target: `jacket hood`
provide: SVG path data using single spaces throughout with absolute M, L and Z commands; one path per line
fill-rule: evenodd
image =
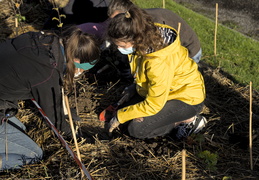
M 148 57 L 161 56 L 159 57 L 168 55 L 169 51 L 172 54 L 179 52 L 180 46 L 180 42 L 179 38 L 178 33 L 175 29 L 167 25 L 163 24 L 155 23 L 155 24 L 159 29 L 164 39 L 164 41 L 166 41 L 168 45 L 162 49 L 159 50 L 148 54 L 146 56 Z M 175 34 L 174 39 L 169 39 L 167 38 L 172 37 L 171 33 L 174 33 Z

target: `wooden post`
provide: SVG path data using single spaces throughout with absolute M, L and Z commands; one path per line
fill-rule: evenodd
M 19 18 L 15 17 L 15 24 L 16 36 L 18 36 L 18 19 Z
M 218 3 L 216 3 L 216 13 L 215 22 L 215 26 L 214 41 L 214 55 L 216 58 L 217 54 L 217 45 L 216 47 L 217 43 L 216 45 L 217 41 L 217 33 L 218 19 Z
M 178 30 L 178 35 L 180 35 L 181 25 L 180 21 L 179 23 L 178 21 L 178 27 L 177 32 Z
M 253 141 L 252 137 L 253 139 L 252 130 L 252 113 L 253 115 L 252 110 L 252 82 L 250 82 L 250 102 L 249 109 L 250 113 L 249 124 L 249 142 L 250 158 L 250 169 L 253 170 L 253 163 L 252 148 L 252 139 Z
M 75 144 L 77 155 L 79 160 L 81 161 L 81 157 L 80 152 L 79 150 L 77 141 L 75 132 L 74 125 L 72 119 L 71 111 L 70 110 L 69 103 L 67 95 L 65 95 L 65 101 L 68 113 L 69 120 L 72 132 L 73 137 Z M 83 178 L 84 174 L 82 170 L 81 171 L 82 176 Z
M 186 151 L 184 148 L 182 151 L 182 180 L 185 180 L 186 178 Z

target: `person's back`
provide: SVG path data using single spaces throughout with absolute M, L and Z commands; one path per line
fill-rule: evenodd
M 194 57 L 199 51 L 201 49 L 200 42 L 197 35 L 196 34 L 188 24 L 180 17 L 176 14 L 171 11 L 171 10 L 159 8 L 151 8 L 149 9 L 143 9 L 153 18 L 154 22 L 156 22 L 161 24 L 165 24 L 170 26 L 177 30 L 178 28 L 178 23 L 181 23 L 180 32 L 179 31 L 180 37 L 181 45 L 187 48 L 189 52 L 189 57 Z

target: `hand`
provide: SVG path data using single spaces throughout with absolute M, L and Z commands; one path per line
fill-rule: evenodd
M 136 93 L 137 92 L 136 89 L 136 84 L 134 83 L 130 85 L 131 86 L 126 87 L 122 93 L 123 96 L 125 96 L 125 102 L 129 101 Z
M 117 115 L 113 117 L 108 124 L 108 127 L 107 127 L 110 137 L 114 129 L 116 129 L 120 124 L 120 123 L 117 118 Z
M 141 118 L 137 118 L 133 119 L 133 121 L 138 122 L 143 122 L 144 120 L 144 118 L 142 116 Z

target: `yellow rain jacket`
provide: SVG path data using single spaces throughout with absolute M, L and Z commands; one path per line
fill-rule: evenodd
M 135 77 L 135 81 L 138 94 L 145 98 L 145 100 L 136 104 L 128 106 L 117 111 L 117 116 L 120 123 L 124 123 L 135 118 L 151 116 L 159 112 L 164 106 L 167 101 L 174 99 L 179 100 L 191 105 L 196 105 L 204 101 L 205 97 L 205 90 L 203 78 L 201 74 L 198 70 L 198 66 L 192 59 L 188 57 L 188 50 L 184 47 L 180 45 L 179 35 L 177 33 L 177 36 L 173 43 L 162 49 L 146 55 L 143 57 L 136 55 L 129 55 L 131 70 Z M 163 28 L 169 28 L 175 31 L 174 29 L 166 25 L 156 23 L 156 26 L 159 26 Z

